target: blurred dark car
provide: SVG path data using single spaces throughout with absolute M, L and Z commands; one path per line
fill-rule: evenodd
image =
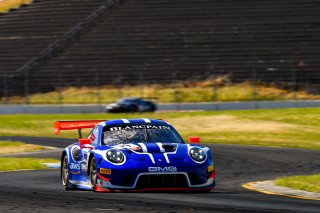
M 109 112 L 114 113 L 133 112 L 154 112 L 156 109 L 156 104 L 153 102 L 144 100 L 140 98 L 124 98 L 119 100 L 115 103 L 108 104 L 106 107 L 106 111 Z

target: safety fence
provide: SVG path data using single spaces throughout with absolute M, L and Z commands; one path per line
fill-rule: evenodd
M 17 88 L 14 82 L 7 82 L 5 77 L 1 90 L 1 104 L 97 104 L 114 102 L 125 97 L 138 97 L 153 100 L 157 102 L 166 103 L 175 102 L 179 103 L 186 102 L 217 102 L 240 101 L 286 100 L 315 100 L 320 99 L 320 84 L 310 83 L 307 77 L 300 78 L 301 73 L 294 69 L 290 72 L 291 76 L 279 78 L 274 77 L 271 81 L 263 81 L 260 75 L 263 72 L 257 72 L 257 68 L 253 67 L 251 72 L 251 76 L 241 81 L 239 79 L 233 80 L 232 73 L 214 72 L 203 75 L 198 75 L 186 80 L 181 80 L 177 73 L 173 73 L 171 77 L 171 82 L 163 83 L 150 83 L 142 73 L 136 84 L 127 83 L 120 78 L 111 83 L 107 78 L 101 78 L 98 76 L 87 75 L 82 77 L 88 79 L 80 85 L 71 85 L 61 79 L 59 83 L 56 82 L 53 90 L 44 92 L 40 92 L 28 93 L 28 91 L 37 91 L 38 89 L 32 85 L 32 81 L 25 75 L 24 85 L 20 85 L 24 90 L 23 95 L 8 95 Z M 52 79 L 48 81 L 41 82 L 48 85 Z

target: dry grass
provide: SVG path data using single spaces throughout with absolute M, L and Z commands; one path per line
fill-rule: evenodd
M 210 102 L 214 100 L 223 102 L 226 101 L 249 101 L 253 100 L 253 90 L 251 84 L 247 82 L 236 84 L 231 84 L 224 80 L 218 79 L 214 81 L 192 82 L 186 82 L 175 85 L 163 85 L 155 84 L 142 87 L 138 86 L 125 86 L 118 88 L 107 86 L 103 86 L 99 88 L 91 87 L 71 87 L 63 88 L 53 92 L 34 94 L 29 97 L 30 104 L 58 104 L 62 103 L 69 104 L 83 104 L 108 103 L 113 102 L 122 97 L 136 97 L 155 98 L 156 101 L 161 103 L 168 102 Z M 306 99 L 319 99 L 320 95 L 314 95 L 301 91 L 294 93 L 290 91 L 272 86 L 261 84 L 256 86 L 256 100 L 288 100 L 293 99 L 295 95 L 299 100 Z M 11 97 L 8 103 L 24 103 L 24 98 L 22 97 Z M 213 90 L 214 84 L 217 84 L 217 94 L 215 98 Z
M 32 0 L 4 0 L 0 1 L 0 13 L 5 13 L 9 11 L 11 9 L 19 8 L 22 5 L 27 4 L 31 4 L 32 2 Z
M 17 153 L 22 152 L 28 152 L 44 150 L 45 148 L 40 146 L 29 144 L 25 144 L 25 145 L 14 147 L 16 146 L 9 146 L 1 148 L 0 153 L 1 154 Z
M 320 174 L 314 174 L 316 175 L 304 176 L 294 176 L 290 177 L 278 178 L 276 180 L 276 185 L 287 187 L 300 190 L 304 190 L 312 192 L 320 193 Z
M 23 152 L 27 152 L 38 151 L 48 149 L 48 148 L 40 146 L 29 144 L 25 144 L 21 142 L 13 141 L 0 141 L 0 154 L 6 154 Z
M 241 119 L 231 115 L 208 115 L 206 116 L 193 116 L 191 120 L 189 117 L 175 118 L 169 121 L 179 128 L 182 132 L 186 132 L 192 130 L 192 131 L 201 133 L 206 132 L 222 132 L 226 131 L 233 132 L 237 132 L 241 135 L 241 132 L 253 133 L 257 132 L 264 133 L 284 133 L 292 131 L 297 131 L 302 127 L 299 125 L 289 124 L 281 122 L 272 121 L 264 120 L 249 120 Z M 192 122 L 189 121 L 192 120 Z

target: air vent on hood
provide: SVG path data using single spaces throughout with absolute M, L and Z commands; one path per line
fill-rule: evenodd
M 166 152 L 174 152 L 176 150 L 176 146 L 168 144 L 163 144 L 162 146 L 163 150 L 164 148 Z

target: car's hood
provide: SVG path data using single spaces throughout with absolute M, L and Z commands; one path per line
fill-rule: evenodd
M 182 163 L 186 160 L 190 159 L 188 152 L 194 145 L 187 144 L 167 143 L 133 143 L 129 144 L 121 144 L 110 146 L 103 146 L 93 151 L 103 156 L 102 157 L 106 160 L 106 151 L 113 148 L 121 150 L 126 157 L 127 162 L 137 165 L 142 163 L 146 165 L 145 163 L 155 164 L 156 163 Z M 195 145 L 200 148 L 207 153 L 210 152 L 209 148 L 201 146 Z M 147 155 L 148 157 L 140 157 L 143 155 Z
M 151 142 L 149 143 L 136 143 L 120 144 L 108 146 L 101 146 L 97 149 L 103 151 L 104 151 L 108 150 L 112 148 L 118 149 L 124 151 L 131 151 L 141 153 L 150 153 L 154 154 L 159 153 L 176 152 L 179 148 L 180 152 L 182 150 L 180 149 L 187 150 L 192 146 L 196 146 L 203 149 L 207 150 L 209 148 L 198 145 L 194 145 L 178 143 L 167 143 L 155 142 Z
M 128 150 L 137 152 L 142 153 L 160 153 L 171 152 L 175 152 L 177 148 L 177 146 L 181 145 L 183 146 L 186 144 L 167 143 L 162 143 L 158 142 L 160 143 L 137 143 L 123 144 L 119 144 L 112 147 L 123 150 Z

